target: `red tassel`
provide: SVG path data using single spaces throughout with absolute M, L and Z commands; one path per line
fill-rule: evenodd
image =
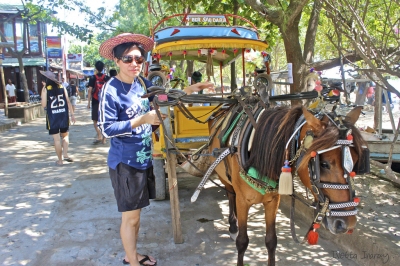
M 311 245 L 316 245 L 318 241 L 319 236 L 318 232 L 315 231 L 321 226 L 318 224 L 313 224 L 313 229 L 309 231 L 308 235 L 307 236 L 308 243 Z
M 307 237 L 308 241 L 309 244 L 312 245 L 316 245 L 318 241 L 319 236 L 318 232 L 316 232 L 312 230 L 313 231 L 310 231 Z

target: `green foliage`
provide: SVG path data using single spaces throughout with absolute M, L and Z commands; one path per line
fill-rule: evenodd
M 83 55 L 85 64 L 87 64 L 92 67 L 94 67 L 95 62 L 98 61 L 103 61 L 107 69 L 114 68 L 115 68 L 115 63 L 111 60 L 105 59 L 99 55 L 99 47 L 101 43 L 105 40 L 103 35 L 95 35 L 92 39 L 91 43 L 89 44 L 83 45 Z M 78 54 L 82 52 L 82 46 L 77 44 L 71 44 L 68 53 L 74 53 Z
M 58 30 L 61 35 L 66 34 L 73 36 L 82 41 L 89 41 L 93 35 L 92 36 L 92 31 L 84 27 L 78 25 L 72 24 L 62 21 L 55 17 L 53 11 L 57 8 L 68 10 L 72 10 L 74 8 L 64 1 L 48 1 L 43 0 L 35 1 L 38 3 L 34 5 L 33 0 L 26 0 L 25 10 L 22 14 L 23 19 L 32 22 L 41 21 L 47 23 L 51 25 Z

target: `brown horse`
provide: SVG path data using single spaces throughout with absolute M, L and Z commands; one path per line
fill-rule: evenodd
M 351 169 L 344 168 L 343 150 L 347 150 L 351 156 L 354 164 L 362 155 L 364 142 L 359 132 L 354 126 L 361 112 L 361 108 L 356 108 L 349 112 L 345 118 L 335 117 L 322 113 L 316 117 L 302 106 L 290 108 L 284 107 L 265 109 L 257 118 L 254 136 L 250 151 L 247 147 L 246 140 L 241 133 L 236 147 L 215 169 L 221 181 L 225 185 L 229 202 L 229 230 L 232 238 L 236 240 L 236 245 L 238 252 L 237 265 L 242 266 L 244 254 L 248 246 L 249 240 L 247 232 L 248 213 L 251 206 L 260 203 L 264 205 L 266 229 L 265 243 L 268 251 L 268 265 L 275 265 L 275 253 L 277 242 L 275 222 L 280 200 L 280 195 L 274 182 L 278 182 L 287 152 L 292 155 L 292 173 L 296 171 L 301 181 L 313 194 L 318 205 L 328 201 L 329 203 L 324 210 L 323 220 L 319 221 L 333 234 L 341 234 L 353 229 L 356 224 L 356 204 L 352 204 L 354 196 L 349 175 L 354 176 Z M 209 122 L 210 134 L 213 138 L 210 147 L 210 151 L 222 150 L 230 147 L 234 144 L 221 145 L 220 136 L 222 120 Z M 248 173 L 251 168 L 256 171 L 260 177 L 265 176 L 270 181 L 261 181 L 250 178 Z M 294 145 L 288 145 L 293 134 L 297 136 Z M 246 131 L 246 126 L 251 122 L 247 122 L 241 127 L 241 131 Z M 348 133 L 343 136 L 343 129 Z M 261 188 L 258 192 L 253 188 Z M 303 123 L 297 122 L 303 118 Z M 311 136 L 306 142 L 306 136 Z

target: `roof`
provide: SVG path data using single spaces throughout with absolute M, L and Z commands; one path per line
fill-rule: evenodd
M 22 4 L 10 4 L 10 1 L 8 0 L 0 0 L 0 13 L 17 13 L 19 8 L 19 10 L 22 10 L 24 8 Z
M 33 57 L 35 58 L 23 58 L 23 62 L 24 66 L 44 66 L 46 65 L 46 61 L 45 58 L 37 57 Z M 18 58 L 4 58 L 2 66 L 5 67 L 18 67 L 19 65 Z
M 88 73 L 87 70 L 79 70 L 71 69 L 67 68 L 66 71 L 79 76 L 79 78 L 82 78 L 86 76 L 90 76 L 93 74 Z M 63 70 L 63 69 L 62 65 L 60 65 L 52 63 L 50 66 L 51 68 L 59 70 Z

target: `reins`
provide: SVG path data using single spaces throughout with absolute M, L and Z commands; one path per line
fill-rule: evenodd
M 349 216 L 356 215 L 357 210 L 347 211 L 334 211 L 334 209 L 339 209 L 349 207 L 356 207 L 358 202 L 354 196 L 354 184 L 352 179 L 353 175 L 349 172 L 353 169 L 353 161 L 350 167 L 346 166 L 349 162 L 347 159 L 351 159 L 351 155 L 349 151 L 349 146 L 352 145 L 352 141 L 347 139 L 343 139 L 344 135 L 348 136 L 351 132 L 345 134 L 342 132 L 348 128 L 345 128 L 340 117 L 332 117 L 322 111 L 315 115 L 319 120 L 325 115 L 339 130 L 341 135 L 341 139 L 337 141 L 336 145 L 327 149 L 316 151 L 309 163 L 310 180 L 312 185 L 312 191 L 317 195 L 318 199 L 311 204 L 295 194 L 291 194 L 290 228 L 293 240 L 297 243 L 305 243 L 311 233 L 317 234 L 315 229 L 319 228 L 322 221 L 325 216 Z M 200 123 L 206 123 L 208 120 L 202 121 L 198 119 L 216 111 L 222 104 L 235 105 L 239 104 L 253 128 L 256 128 L 257 124 L 252 112 L 253 107 L 244 101 L 242 96 L 234 96 L 230 98 L 218 98 L 200 95 L 185 95 L 182 91 L 170 90 L 167 95 L 161 90 L 156 91 L 153 102 L 158 116 L 164 129 L 166 128 L 161 116 L 159 109 L 160 106 L 176 106 L 186 118 L 191 119 Z M 342 163 L 347 184 L 336 184 L 324 183 L 320 181 L 319 170 L 319 155 L 330 150 L 339 148 L 347 152 L 347 156 Z M 297 199 L 308 207 L 314 209 L 315 215 L 312 224 L 301 242 L 296 236 L 294 219 L 295 213 L 295 200 Z M 201 156 L 213 156 L 217 158 L 211 165 L 205 173 L 198 168 L 193 162 L 187 160 L 191 166 L 203 175 L 202 179 L 191 199 L 194 202 L 215 168 L 222 161 L 230 154 L 236 153 L 235 146 L 231 145 L 230 147 L 222 148 L 218 151 L 213 151 L 213 154 L 201 154 Z M 296 146 L 300 134 L 300 130 L 306 122 L 303 114 L 296 123 L 294 131 L 286 145 L 286 150 L 290 145 L 290 165 L 299 162 L 309 147 L 304 146 L 305 140 L 303 138 L 302 144 Z M 354 201 L 331 204 L 329 204 L 329 199 L 323 194 L 321 189 L 327 189 L 348 189 L 351 195 L 350 199 Z M 184 103 L 195 103 L 193 102 L 218 103 L 217 107 L 200 117 L 195 117 L 184 105 Z M 274 100 L 301 99 L 316 98 L 317 92 L 307 92 L 300 94 L 270 96 L 268 100 Z M 209 145 L 222 124 L 223 119 L 226 112 L 221 112 L 215 118 L 217 124 L 213 133 L 209 138 L 209 142 L 198 149 L 191 157 L 199 155 Z M 186 158 L 184 155 L 171 139 L 164 133 L 164 137 L 177 153 Z M 241 129 L 237 125 L 232 132 L 233 136 L 238 135 Z M 264 109 L 269 108 L 269 102 L 266 103 L 259 99 L 260 104 Z M 212 180 L 213 184 L 230 193 L 234 194 L 234 192 L 228 190 Z M 306 137 L 310 138 L 312 143 L 313 135 L 307 134 Z M 167 155 L 172 150 L 166 149 Z M 226 168 L 228 178 L 229 176 L 228 169 Z M 325 98 L 318 94 L 321 98 Z

